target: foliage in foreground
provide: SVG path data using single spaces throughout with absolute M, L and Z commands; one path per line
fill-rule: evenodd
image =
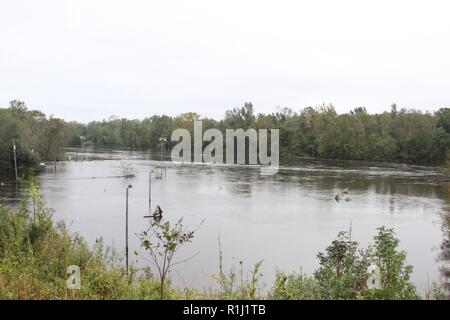
M 135 273 L 129 278 L 125 276 L 123 270 L 119 268 L 116 255 L 108 249 L 104 248 L 101 239 L 97 241 L 93 249 L 89 248 L 85 241 L 78 235 L 70 235 L 64 224 L 60 223 L 54 223 L 52 219 L 52 211 L 46 208 L 40 194 L 35 185 L 30 188 L 31 193 L 18 208 L 13 210 L 0 205 L 0 299 L 121 299 L 125 298 L 134 299 L 156 299 L 159 295 L 159 285 L 151 276 L 144 274 L 139 276 Z M 66 290 L 67 267 L 71 265 L 76 265 L 81 268 L 81 290 Z M 167 298 L 177 298 L 176 292 L 172 289 L 167 292 Z M 32 204 L 29 211 L 29 200 Z
M 392 300 L 407 299 L 420 299 L 415 287 L 411 282 L 410 277 L 413 270 L 412 266 L 405 264 L 406 252 L 398 250 L 399 240 L 395 237 L 394 230 L 381 227 L 374 239 L 374 244 L 365 249 L 360 249 L 358 243 L 352 240 L 350 231 L 340 232 L 336 240 L 322 252 L 317 255 L 320 266 L 312 278 L 300 273 L 287 275 L 281 272 L 277 274 L 273 291 L 273 297 L 277 299 L 388 299 Z
M 172 267 L 187 260 L 174 261 L 174 256 L 178 249 L 184 244 L 193 241 L 195 231 L 190 231 L 186 230 L 183 224 L 183 219 L 181 218 L 173 225 L 168 221 L 163 223 L 158 219 L 154 219 L 151 221 L 149 229 L 139 234 L 139 237 L 142 245 L 148 253 L 150 258 L 150 262 L 155 266 L 158 275 L 160 292 L 160 300 L 164 299 L 164 295 L 167 278 Z
M 211 298 L 225 300 L 250 300 L 261 299 L 265 298 L 259 293 L 259 281 L 262 275 L 260 270 L 263 262 L 262 260 L 257 262 L 250 271 L 250 277 L 246 278 L 244 275 L 244 262 L 241 260 L 237 261 L 239 266 L 237 269 L 233 263 L 231 267 L 228 271 L 225 270 L 224 261 L 224 257 L 221 244 L 220 236 L 218 240 L 219 250 L 219 272 L 217 275 L 213 275 L 213 279 L 217 282 L 218 288 L 217 290 L 210 289 L 208 296 Z
M 36 183 L 32 180 L 29 194 L 15 210 L 0 205 L 0 299 L 187 299 L 356 299 L 418 299 L 419 295 L 410 280 L 413 267 L 405 264 L 406 252 L 398 250 L 399 241 L 392 230 L 382 227 L 374 238 L 374 244 L 365 249 L 361 249 L 356 242 L 352 241 L 350 232 L 341 232 L 326 250 L 318 255 L 320 266 L 313 277 L 302 274 L 289 274 L 278 272 L 271 291 L 268 295 L 260 293 L 259 283 L 262 261 L 255 264 L 248 279 L 244 278 L 243 262 L 239 260 L 239 269 L 232 267 L 230 271 L 226 272 L 223 265 L 223 256 L 219 240 L 219 274 L 214 276 L 219 288 L 201 293 L 191 289 L 179 290 L 172 287 L 168 278 L 169 273 L 167 267 L 156 279 L 147 269 L 140 272 L 132 268 L 128 277 L 121 266 L 117 253 L 104 247 L 100 238 L 91 250 L 81 237 L 76 234 L 71 236 L 63 223 L 54 223 L 52 219 L 52 211 L 46 207 Z M 181 220 L 175 226 L 168 223 L 153 226 L 156 236 L 160 235 L 161 245 L 156 248 L 157 243 L 148 232 L 141 234 L 144 247 L 152 250 L 159 262 L 174 265 L 171 257 L 168 263 L 163 256 L 168 253 L 172 257 L 177 248 L 184 243 L 192 241 L 194 232 L 185 230 Z M 78 265 L 81 270 L 81 290 L 67 290 L 67 267 L 71 265 Z M 439 287 L 433 285 L 433 290 L 426 298 L 447 298 Z M 376 266 L 379 271 L 379 287 L 373 287 L 375 281 L 370 266 Z

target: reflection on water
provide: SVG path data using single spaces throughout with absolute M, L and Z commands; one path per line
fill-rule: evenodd
M 438 268 L 441 276 L 440 283 L 446 293 L 450 298 L 450 183 L 446 183 L 446 187 L 440 188 L 439 196 L 446 201 L 446 205 L 443 209 L 441 215 L 441 221 L 443 237 L 442 241 L 440 245 L 440 249 L 437 260 L 439 266 Z
M 450 215 L 448 211 L 444 217 L 444 238 L 442 242 L 440 259 L 442 263 L 443 262 L 440 268 L 441 275 L 443 279 L 444 287 L 448 294 L 450 295 Z
M 148 174 L 151 169 L 155 172 L 152 184 L 152 212 L 157 204 L 163 209 L 165 218 L 170 220 L 182 217 L 188 226 L 196 226 L 205 219 L 193 242 L 180 251 L 180 259 L 198 253 L 195 258 L 180 266 L 172 275 L 175 285 L 203 288 L 211 284 L 211 275 L 218 272 L 218 255 L 217 238 L 220 233 L 226 263 L 230 264 L 234 257 L 244 260 L 248 267 L 263 258 L 264 283 L 270 284 L 276 268 L 288 271 L 302 270 L 311 274 L 317 266 L 316 254 L 324 249 L 336 236 L 338 231 L 347 229 L 351 223 L 354 236 L 363 246 L 367 244 L 376 233 L 376 228 L 383 225 L 394 228 L 401 241 L 401 248 L 408 251 L 408 262 L 414 265 L 413 279 L 420 290 L 425 290 L 430 282 L 439 280 L 439 266 L 437 259 L 449 242 L 443 238 L 441 216 L 448 206 L 448 179 L 437 170 L 427 167 L 400 165 L 383 165 L 298 159 L 295 163 L 285 163 L 276 176 L 261 176 L 258 168 L 242 166 L 219 166 L 166 163 L 167 168 L 161 180 L 159 153 L 152 157 L 152 153 L 131 151 L 95 151 L 76 149 L 70 151 L 71 161 L 59 162 L 56 170 L 49 168 L 39 176 L 47 204 L 56 210 L 55 217 L 66 221 L 72 231 L 79 231 L 91 244 L 101 235 L 108 244 L 120 249 L 124 248 L 125 187 L 131 183 L 130 197 L 130 252 L 136 251 L 143 254 L 135 234 L 144 230 L 149 222 L 144 216 L 149 215 L 148 196 Z M 0 196 L 6 202 L 16 200 L 21 191 L 8 179 L 0 191 Z M 123 161 L 134 170 L 135 178 L 122 179 Z M 335 201 L 335 195 L 348 187 L 349 193 L 345 195 L 348 201 Z M 136 256 L 136 264 L 145 265 L 145 259 Z
M 24 185 L 15 180 L 15 175 L 7 175 L 5 176 L 0 176 L 0 199 L 2 203 L 8 206 L 16 204 L 20 197 L 22 193 L 23 185 Z

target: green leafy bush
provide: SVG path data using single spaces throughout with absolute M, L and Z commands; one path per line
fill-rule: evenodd
M 297 274 L 295 273 L 291 274 L 287 274 L 280 271 L 276 273 L 276 277 L 274 282 L 274 286 L 271 293 L 270 297 L 277 300 L 315 300 L 320 299 L 320 292 L 319 287 L 317 281 L 313 278 L 306 275 L 302 273 Z

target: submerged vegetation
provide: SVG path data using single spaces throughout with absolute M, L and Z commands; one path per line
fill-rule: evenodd
M 287 108 L 280 108 L 277 112 L 269 114 L 255 114 L 252 103 L 247 103 L 242 107 L 226 111 L 223 119 L 219 121 L 202 117 L 198 114 L 190 112 L 175 117 L 154 115 L 142 120 L 131 120 L 113 116 L 106 120 L 82 124 L 45 116 L 41 111 L 28 109 L 24 102 L 13 100 L 8 108 L 0 109 L 0 171 L 13 168 L 13 140 L 17 145 L 19 167 L 29 167 L 45 160 L 56 160 L 65 146 L 90 146 L 112 148 L 154 149 L 162 146 L 159 142 L 160 137 L 170 138 L 172 131 L 177 128 L 192 130 L 194 120 L 203 120 L 203 129 L 216 128 L 223 131 L 228 128 L 280 129 L 280 150 L 282 156 L 301 156 L 333 159 L 402 162 L 420 164 L 441 164 L 446 163 L 450 140 L 450 108 L 443 108 L 434 113 L 424 113 L 415 110 L 399 109 L 393 104 L 390 111 L 379 114 L 369 114 L 365 108 L 356 108 L 346 114 L 338 114 L 332 105 L 324 105 L 317 107 L 309 107 L 297 112 Z M 173 144 L 169 141 L 164 147 L 169 149 Z
M 70 234 L 63 223 L 55 223 L 52 218 L 53 211 L 46 206 L 35 180 L 31 180 L 28 194 L 15 209 L 0 206 L 0 299 L 206 299 L 413 299 L 420 297 L 410 279 L 413 267 L 405 263 L 406 252 L 398 250 L 399 241 L 391 229 L 379 228 L 373 244 L 364 249 L 351 239 L 351 231 L 341 232 L 325 251 L 318 254 L 319 267 L 312 276 L 293 273 L 278 272 L 269 293 L 261 293 L 259 284 L 262 261 L 255 264 L 249 276 L 244 275 L 243 261 L 239 261 L 239 268 L 232 267 L 228 272 L 224 270 L 223 255 L 219 240 L 219 273 L 211 278 L 217 281 L 217 288 L 201 292 L 188 288 L 182 290 L 171 286 L 169 278 L 170 266 L 177 262 L 172 259 L 178 248 L 194 239 L 194 231 L 187 231 L 181 220 L 172 225 L 168 222 L 153 223 L 148 231 L 141 233 L 142 246 L 155 258 L 151 267 L 139 270 L 132 266 L 130 274 L 126 275 L 120 256 L 116 251 L 106 248 L 100 238 L 91 249 L 78 234 Z M 79 290 L 67 289 L 67 268 L 72 265 L 80 267 L 81 285 Z M 449 298 L 437 285 L 425 298 Z M 154 266 L 160 266 L 160 272 L 153 276 Z

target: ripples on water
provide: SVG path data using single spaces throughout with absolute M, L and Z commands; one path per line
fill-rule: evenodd
M 263 260 L 263 279 L 268 289 L 277 268 L 286 271 L 303 271 L 310 274 L 317 268 L 316 254 L 324 249 L 336 236 L 338 231 L 346 229 L 352 225 L 354 239 L 366 246 L 376 232 L 376 228 L 384 225 L 394 228 L 401 241 L 401 248 L 408 251 L 408 262 L 414 265 L 413 279 L 420 290 L 424 291 L 431 282 L 440 279 L 438 259 L 442 254 L 445 240 L 442 219 L 449 203 L 449 179 L 437 169 L 418 166 L 298 159 L 282 165 L 278 174 L 273 176 L 260 176 L 258 168 L 243 166 L 218 166 L 194 164 L 176 164 L 166 161 L 167 168 L 165 178 L 152 180 L 153 205 L 160 204 L 169 220 L 183 216 L 187 225 L 194 227 L 205 219 L 193 242 L 180 251 L 181 258 L 197 253 L 195 258 L 178 267 L 171 275 L 176 285 L 203 288 L 211 285 L 211 274 L 218 273 L 218 251 L 217 238 L 220 233 L 226 263 L 229 267 L 235 259 L 242 259 L 248 268 L 259 260 Z M 130 251 L 141 251 L 135 234 L 145 229 L 148 222 L 142 217 L 148 213 L 148 171 L 155 170 L 154 177 L 160 174 L 159 152 L 154 157 L 148 152 L 108 150 L 70 149 L 68 153 L 72 160 L 59 162 L 55 171 L 52 164 L 39 177 L 48 205 L 56 210 L 54 218 L 66 221 L 72 231 L 80 232 L 91 244 L 101 235 L 106 243 L 120 249 L 124 248 L 124 218 L 125 188 L 130 182 L 134 186 L 130 193 Z M 0 197 L 8 205 L 14 204 L 24 190 L 10 178 L 3 176 Z M 335 194 L 346 188 L 350 189 L 349 201 L 335 201 Z M 136 176 L 130 179 L 121 178 L 124 163 L 133 169 Z M 137 256 L 137 265 L 145 265 L 145 260 Z

